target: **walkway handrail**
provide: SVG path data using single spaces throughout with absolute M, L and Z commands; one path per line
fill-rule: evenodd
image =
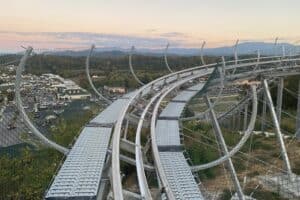
M 22 103 L 20 91 L 22 76 L 22 71 L 24 70 L 26 62 L 33 49 L 32 47 L 28 47 L 23 57 L 22 57 L 18 67 L 16 70 L 16 76 L 15 91 L 16 101 L 17 107 L 23 118 L 25 123 L 29 128 L 35 136 L 36 136 L 46 145 L 50 147 L 55 149 L 64 154 L 68 154 L 69 151 L 70 150 L 50 140 L 43 135 L 33 124 L 26 113 Z
M 167 54 L 169 46 L 169 43 L 167 43 L 164 53 L 164 58 L 165 64 L 169 72 L 173 73 L 173 69 L 172 71 L 168 63 Z
M 146 114 L 147 114 L 150 107 L 159 96 L 161 94 L 159 93 L 152 97 L 151 99 L 145 108 L 139 120 L 136 132 L 135 147 L 135 151 L 136 165 L 138 181 L 140 191 L 141 195 L 144 199 L 148 200 L 152 199 L 145 174 L 144 167 L 143 157 L 141 145 L 141 132 L 143 124 Z
M 101 94 L 96 88 L 94 85 L 92 80 L 90 76 L 90 70 L 89 72 L 90 64 L 90 58 L 92 53 L 95 48 L 95 47 L 96 46 L 92 45 L 89 52 L 87 57 L 86 60 L 86 75 L 88 79 L 90 85 L 96 94 L 102 99 L 108 103 L 111 104 L 112 102 Z
M 116 123 L 113 135 L 113 139 L 112 144 L 113 142 L 112 155 L 112 182 L 114 198 L 122 200 L 123 199 L 122 188 L 120 173 L 120 161 L 119 156 L 120 148 L 120 140 L 122 123 L 124 118 L 125 118 L 127 110 L 135 99 L 142 94 L 143 96 L 143 91 L 154 86 L 155 84 L 156 83 L 160 81 L 165 80 L 175 75 L 175 76 L 189 72 L 191 72 L 205 68 L 211 68 L 217 65 L 218 65 L 218 63 L 214 63 L 212 64 L 205 65 L 201 66 L 198 66 L 183 70 L 171 73 L 154 80 L 138 89 L 135 93 L 129 100 L 127 104 L 123 108 L 121 113 Z M 282 60 L 277 60 L 277 62 L 282 62 Z M 248 63 L 248 65 L 252 65 L 254 63 Z M 272 56 L 268 58 L 272 58 L 275 56 Z M 241 65 L 237 65 L 238 68 Z
M 209 73 L 206 69 L 204 74 L 197 74 L 183 80 L 179 81 L 168 88 L 166 92 L 163 93 L 157 101 L 154 108 L 152 113 L 151 124 L 150 133 L 151 131 L 151 138 L 152 150 L 154 158 L 155 165 L 157 169 L 158 173 L 158 177 L 159 176 L 162 183 L 163 188 L 167 195 L 168 199 L 175 199 L 173 194 L 168 184 L 168 183 L 164 170 L 163 170 L 159 154 L 158 147 L 156 141 L 155 128 L 158 111 L 161 103 L 164 98 L 173 90 L 183 84 L 189 81 L 205 75 Z
M 141 86 L 145 85 L 137 76 L 134 71 L 132 64 L 132 57 L 134 49 L 135 49 L 133 45 L 132 47 L 129 55 L 129 66 L 131 73 L 136 81 L 141 85 L 143 85 Z

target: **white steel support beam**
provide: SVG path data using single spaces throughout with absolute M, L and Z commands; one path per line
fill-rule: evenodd
M 266 127 L 266 122 L 265 124 L 266 120 L 267 102 L 267 98 L 265 93 L 263 93 L 263 100 L 262 115 L 261 126 L 261 130 L 264 134 Z
M 260 60 L 261 54 L 260 55 L 260 50 L 257 50 L 257 61 L 255 62 L 257 62 L 253 71 L 253 72 L 258 68 Z
M 280 144 L 281 152 L 281 154 L 283 158 L 286 170 L 290 178 L 292 177 L 292 172 L 291 167 L 286 149 L 281 131 L 280 127 L 274 107 L 271 95 L 269 90 L 269 86 L 268 85 L 267 80 L 263 80 L 263 85 L 267 100 L 267 101 L 272 118 L 275 128 L 279 144 Z
M 215 113 L 213 109 L 210 101 L 208 97 L 206 95 L 205 100 L 209 108 L 210 117 L 212 122 L 217 141 L 220 147 L 223 154 L 224 155 L 228 155 L 228 149 L 223 136 L 222 133 L 221 129 L 217 120 L 216 114 Z M 245 200 L 245 198 L 240 184 L 238 178 L 233 164 L 231 158 L 229 158 L 227 162 L 227 167 L 229 171 L 236 190 L 238 196 L 240 200 Z
M 126 140 L 127 138 L 128 128 L 129 124 L 129 120 L 127 119 L 126 118 L 125 127 L 123 138 L 124 139 Z
M 136 166 L 138 181 L 140 192 L 143 199 L 147 200 L 151 200 L 152 198 L 147 181 L 147 180 L 144 167 L 143 155 L 142 151 L 141 140 L 142 127 L 147 114 L 149 111 L 150 107 L 159 96 L 160 95 L 159 93 L 152 97 L 150 101 L 145 108 L 143 112 L 139 121 L 138 126 L 136 131 L 135 148 L 135 152 Z
M 277 99 L 276 108 L 278 121 L 279 125 L 281 123 L 281 119 L 282 105 L 282 100 L 283 90 L 284 84 L 284 80 L 281 76 L 279 79 L 279 81 L 277 89 Z

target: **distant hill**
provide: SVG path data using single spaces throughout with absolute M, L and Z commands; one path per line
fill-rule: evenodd
M 83 56 L 87 56 L 89 52 L 89 50 L 85 50 L 81 51 L 64 51 L 50 52 L 46 52 L 44 53 L 50 55 L 67 56 L 78 57 Z M 127 55 L 127 53 L 121 50 L 115 50 L 111 51 L 95 51 L 92 56 L 103 57 L 117 57 Z
M 281 55 L 283 50 L 282 49 L 283 45 L 287 56 L 291 50 L 295 50 L 297 48 L 298 51 L 300 51 L 300 46 L 295 46 L 291 44 L 285 43 L 280 43 L 275 46 L 274 43 L 254 42 L 245 42 L 247 43 L 242 43 L 238 45 L 238 54 L 241 55 L 252 54 L 256 54 L 259 49 L 262 55 L 269 55 L 273 54 Z M 114 57 L 127 56 L 130 50 L 128 47 L 128 49 L 115 47 L 106 47 L 104 48 L 96 48 L 93 53 L 93 56 L 102 57 Z M 204 54 L 210 56 L 222 56 L 220 55 L 228 56 L 233 55 L 233 46 L 223 46 L 225 47 L 209 48 L 204 48 Z M 178 55 L 183 56 L 196 56 L 200 54 L 200 48 L 169 48 L 168 54 Z M 84 56 L 88 55 L 89 50 L 82 50 L 80 51 L 64 51 L 48 52 L 44 52 L 45 54 L 65 56 L 70 56 L 77 57 Z M 142 49 L 137 49 L 136 54 L 145 55 L 158 56 L 162 56 L 164 49 L 154 49 L 140 48 Z

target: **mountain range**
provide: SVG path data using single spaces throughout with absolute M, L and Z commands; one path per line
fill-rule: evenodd
M 258 49 L 262 55 L 282 55 L 284 51 L 286 55 L 289 55 L 291 52 L 300 51 L 300 46 L 296 46 L 288 43 L 280 43 L 276 45 L 274 43 L 254 42 L 246 42 L 238 45 L 237 49 L 238 55 L 257 54 Z M 93 54 L 94 56 L 105 57 L 109 56 L 111 57 L 128 55 L 130 48 L 126 49 L 117 47 L 105 47 L 103 48 L 96 48 Z M 204 48 L 203 54 L 209 56 L 230 56 L 234 54 L 234 46 L 222 46 L 224 47 L 210 48 Z M 192 56 L 196 56 L 200 55 L 201 50 L 198 48 L 169 48 L 168 53 L 169 55 Z M 89 50 L 72 51 L 68 50 L 69 51 L 59 51 L 43 52 L 49 55 L 72 56 L 76 57 L 80 56 L 84 56 L 88 55 Z M 141 48 L 134 52 L 134 54 L 146 55 L 157 56 L 162 56 L 164 52 L 164 49 L 159 49 Z

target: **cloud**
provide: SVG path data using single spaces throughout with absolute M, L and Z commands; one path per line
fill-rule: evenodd
M 163 33 L 159 35 L 162 37 L 178 37 L 185 38 L 189 36 L 184 33 L 178 32 L 166 32 L 168 33 Z
M 1 46 L 2 50 L 5 49 L 14 49 L 19 50 L 20 45 L 27 46 L 32 46 L 36 49 L 76 49 L 89 48 L 90 44 L 95 44 L 96 47 L 107 48 L 112 48 L 110 47 L 127 49 L 134 45 L 138 49 L 146 48 L 151 49 L 162 49 L 167 43 L 171 43 L 171 48 L 184 47 L 190 47 L 194 45 L 193 40 L 194 38 L 186 34 L 178 32 L 174 32 L 158 33 L 156 29 L 149 30 L 151 29 L 147 30 L 154 33 L 147 34 L 148 36 L 125 35 L 117 34 L 98 33 L 82 32 L 18 32 L 0 31 L 0 44 L 6 44 L 5 46 Z

